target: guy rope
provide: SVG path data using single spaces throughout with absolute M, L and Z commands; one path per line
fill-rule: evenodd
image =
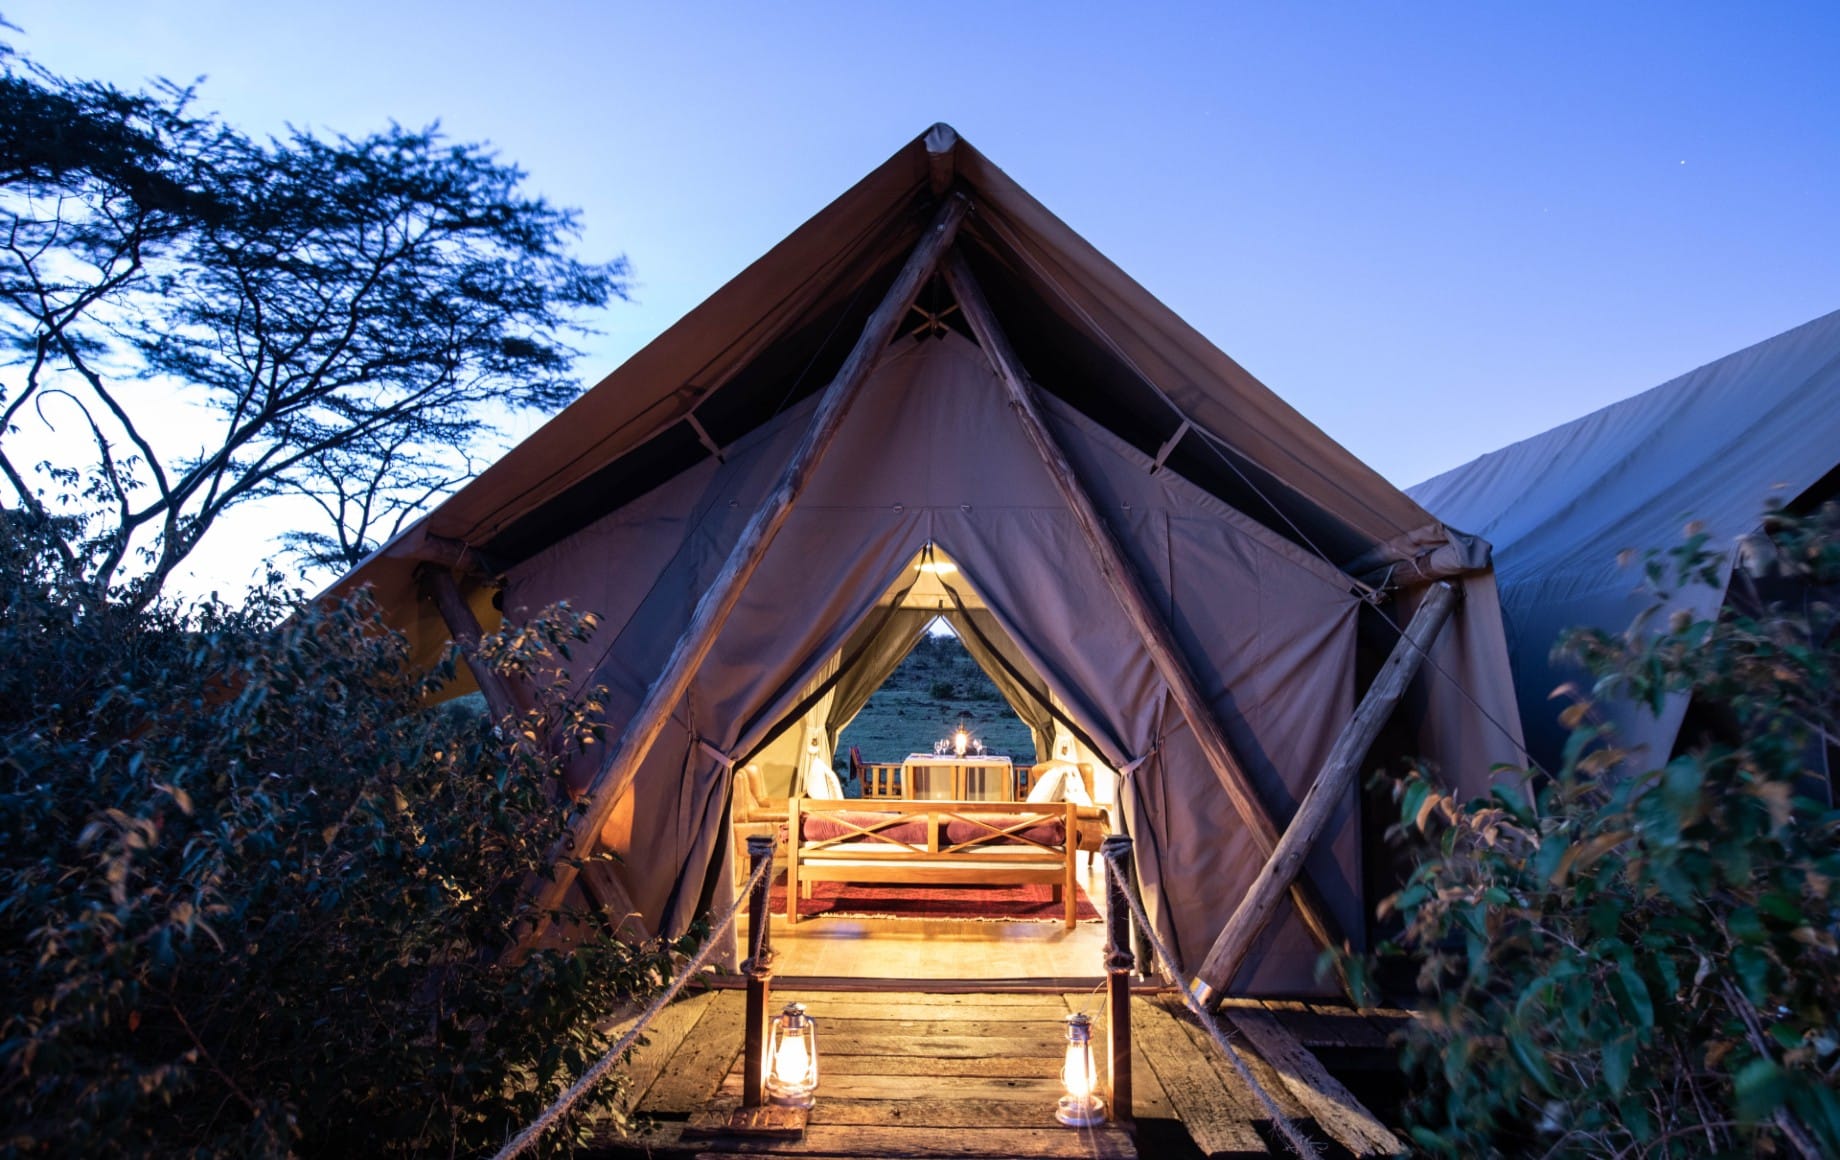
M 588 1092 L 600 1082 L 632 1046 L 650 1023 L 675 999 L 708 962 L 733 924 L 743 902 L 771 871 L 773 861 L 769 857 L 755 867 L 745 891 L 739 893 L 734 903 L 727 908 L 698 951 L 620 1039 L 565 1092 L 525 1128 L 507 1142 L 495 1155 L 495 1160 L 510 1160 L 526 1151 Z

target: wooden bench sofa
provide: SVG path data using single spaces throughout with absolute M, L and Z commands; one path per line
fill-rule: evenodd
M 919 884 L 1047 884 L 1054 888 L 1069 929 L 1077 924 L 1078 906 L 1076 863 L 1079 832 L 1075 806 L 1071 803 L 949 802 L 934 801 L 895 803 L 795 798 L 789 804 L 787 856 L 787 919 L 792 924 L 799 922 L 798 903 L 813 881 Z

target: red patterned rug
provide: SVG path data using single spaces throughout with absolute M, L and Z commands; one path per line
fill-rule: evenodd
M 922 886 L 814 882 L 812 898 L 800 900 L 799 917 L 844 916 L 863 918 L 917 918 L 1012 922 L 1064 922 L 1064 907 L 1052 900 L 1051 887 L 1043 884 Z M 1083 889 L 1076 886 L 1078 921 L 1097 922 L 1101 916 Z M 783 873 L 772 886 L 770 902 L 772 914 L 783 915 L 786 911 L 786 887 Z

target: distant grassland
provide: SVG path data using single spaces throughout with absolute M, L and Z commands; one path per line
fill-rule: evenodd
M 849 746 L 859 746 L 864 761 L 897 762 L 911 753 L 930 753 L 937 740 L 948 737 L 961 722 L 992 753 L 1011 756 L 1019 765 L 1034 762 L 1033 738 L 1027 726 L 1015 715 L 996 688 L 955 637 L 927 635 L 874 695 L 839 739 L 838 766 L 846 770 Z

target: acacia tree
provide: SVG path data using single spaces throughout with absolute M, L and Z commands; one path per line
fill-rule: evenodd
M 89 600 L 145 605 L 228 509 L 287 491 L 312 496 L 329 517 L 329 527 L 295 535 L 293 545 L 323 562 L 350 564 L 400 525 L 406 512 L 471 472 L 467 452 L 488 432 L 498 408 L 555 410 L 579 391 L 571 372 L 579 314 L 624 294 L 625 263 L 588 264 L 569 255 L 578 217 L 521 191 L 525 174 L 482 147 L 396 126 L 361 138 L 296 131 L 261 141 L 195 110 L 193 91 L 168 84 L 132 94 L 102 83 L 64 79 L 0 49 L 0 329 L 7 359 L 0 385 L 0 472 L 20 513 L 55 536 L 60 567 Z

